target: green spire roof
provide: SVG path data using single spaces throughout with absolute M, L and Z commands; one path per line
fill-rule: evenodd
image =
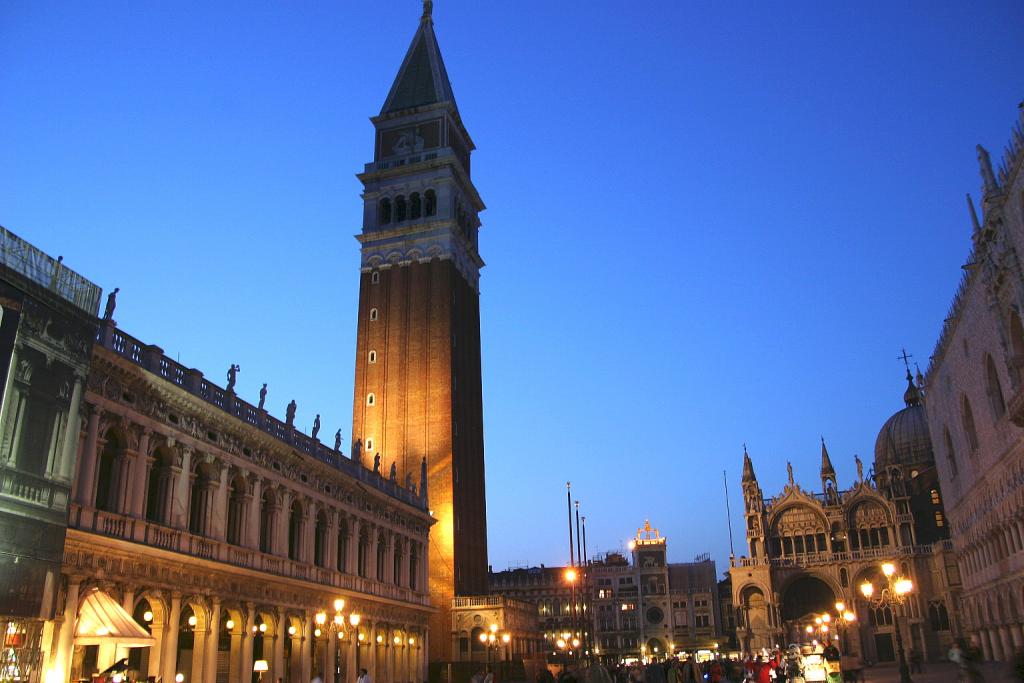
M 408 51 L 381 111 L 383 115 L 432 104 L 449 102 L 455 107 L 455 100 L 433 29 L 433 23 L 429 12 L 426 8 Z

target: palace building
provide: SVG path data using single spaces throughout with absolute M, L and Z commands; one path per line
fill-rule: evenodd
M 982 186 L 981 219 L 968 196 L 972 224 L 971 251 L 963 268 L 964 273 L 927 370 L 927 412 L 931 437 L 938 450 L 937 465 L 964 583 L 962 609 L 965 629 L 990 659 L 1010 660 L 1024 648 L 1024 376 L 1024 271 L 1021 264 L 1024 234 L 1024 108 L 1014 129 L 1001 166 L 996 172 L 986 149 L 978 147 Z
M 487 593 L 487 549 L 484 468 L 479 293 L 479 269 L 484 265 L 478 251 L 479 213 L 485 208 L 470 177 L 470 158 L 474 145 L 460 116 L 433 29 L 430 2 L 425 2 L 420 24 L 379 115 L 371 119 L 375 128 L 374 159 L 359 176 L 364 186 L 363 228 L 358 238 L 362 246 L 352 431 L 353 458 L 378 462 L 385 472 L 394 467 L 400 481 L 410 475 L 417 477 L 425 458 L 430 506 L 435 520 L 429 551 L 431 601 L 436 609 L 431 628 L 442 635 L 450 630 L 452 598 Z M 432 639 L 431 661 L 450 661 L 453 657 L 449 638 Z
M 129 671 L 163 680 L 251 682 L 255 661 L 266 661 L 270 680 L 307 681 L 318 672 L 328 680 L 355 680 L 357 661 L 381 682 L 425 679 L 428 615 L 426 547 L 431 521 L 421 489 L 409 489 L 349 460 L 340 453 L 204 378 L 202 373 L 164 356 L 160 348 L 134 339 L 107 319 L 100 325 L 80 413 L 84 422 L 63 559 L 63 574 L 48 654 L 54 681 L 78 680 L 126 658 Z M 335 600 L 344 600 L 339 622 L 335 622 Z
M 789 481 L 781 493 L 769 499 L 762 494 L 750 456 L 744 451 L 742 483 L 749 557 L 733 558 L 730 570 L 738 640 L 741 650 L 749 651 L 802 642 L 815 617 L 827 611 L 836 616 L 837 601 L 856 616 L 852 624 L 836 618 L 845 649 L 870 661 L 894 661 L 897 656 L 897 626 L 908 653 L 912 648 L 932 660 L 944 657 L 959 629 L 958 598 L 962 585 L 945 515 L 921 388 L 907 370 L 906 405 L 885 423 L 877 436 L 873 470 L 865 477 L 858 458 L 858 478 L 848 489 L 840 489 L 825 442 L 821 444 L 820 488 L 816 491 L 798 485 L 789 466 Z M 881 584 L 881 564 L 891 561 L 901 576 L 911 579 L 914 588 L 903 607 L 876 607 L 865 600 L 859 588 L 867 580 Z

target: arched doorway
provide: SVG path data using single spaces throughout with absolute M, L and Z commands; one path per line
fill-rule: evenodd
M 813 627 L 815 617 L 834 609 L 836 598 L 834 590 L 822 579 L 805 574 L 791 582 L 783 594 L 781 612 L 787 643 L 798 643 L 807 639 L 805 628 L 809 625 Z
M 771 623 L 769 618 L 768 603 L 762 590 L 756 586 L 745 586 L 740 593 L 740 604 L 738 608 L 738 623 L 740 634 L 740 645 L 742 650 L 749 652 L 771 645 Z

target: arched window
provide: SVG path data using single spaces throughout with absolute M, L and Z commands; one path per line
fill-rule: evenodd
M 417 550 L 415 546 L 410 548 L 409 574 L 408 581 L 409 588 L 413 590 L 417 590 L 417 583 L 418 565 L 419 559 Z
M 928 612 L 929 610 L 929 618 L 931 629 L 936 632 L 950 630 L 950 625 L 948 611 L 944 602 L 939 601 L 929 603 Z
M 371 308 L 369 316 L 370 321 L 377 321 L 378 319 L 378 309 L 376 308 Z
M 273 493 L 269 490 L 264 492 L 261 500 L 259 545 L 261 552 L 268 553 L 272 552 L 274 517 L 275 504 Z
M 378 271 L 373 271 L 371 274 L 371 284 L 379 284 L 380 280 L 380 272 Z
M 206 487 L 205 479 L 201 471 L 197 470 L 192 479 L 189 501 L 189 531 L 194 534 L 204 534 L 204 529 L 206 516 L 206 497 L 203 492 Z
M 301 541 L 303 518 L 303 513 L 302 508 L 299 502 L 295 501 L 292 505 L 289 521 L 288 546 L 288 557 L 292 560 L 298 560 Z
M 395 222 L 401 222 L 407 219 L 407 209 L 406 200 L 404 196 L 399 195 L 399 196 L 395 198 Z
M 1005 414 L 1006 407 L 995 363 L 991 355 L 986 353 L 985 358 L 986 384 L 986 389 L 991 410 L 993 415 L 993 419 L 997 420 Z
M 387 198 L 382 198 L 379 203 L 379 223 L 383 225 L 391 223 L 392 215 L 391 201 Z
M 948 464 L 950 469 L 950 473 L 951 477 L 956 477 L 958 474 L 958 467 L 954 448 L 948 427 L 944 427 L 944 439 Z
M 97 486 L 95 494 L 95 508 L 110 512 L 119 512 L 117 497 L 122 468 L 122 460 L 126 455 L 126 441 L 119 431 L 112 429 L 106 433 L 105 442 L 99 457 L 99 465 L 97 475 Z
M 167 513 L 169 508 L 172 479 L 171 465 L 174 455 L 164 448 L 158 448 L 154 456 L 148 479 L 146 505 L 146 520 L 160 524 L 168 524 Z
M 1012 356 L 1010 365 L 1017 374 L 1017 382 L 1021 381 L 1019 375 L 1021 368 L 1024 368 L 1024 326 L 1018 313 L 1014 308 L 1009 311 L 1009 332 L 1010 344 Z
M 411 219 L 417 219 L 421 217 L 421 198 L 419 193 L 411 193 L 410 200 L 409 213 Z
M 966 395 L 962 395 L 962 420 L 971 455 L 978 449 L 978 440 L 973 413 L 970 402 Z
M 227 516 L 227 542 L 234 545 L 242 545 L 242 536 L 244 512 L 245 481 L 237 477 L 231 483 L 229 493 Z
M 437 207 L 437 199 L 435 191 L 430 189 L 425 192 L 425 201 L 424 212 L 425 216 L 430 217 L 436 215 Z
M 843 566 L 840 570 L 840 582 L 843 587 L 847 587 L 849 583 L 848 570 Z
M 339 523 L 337 543 L 337 548 L 336 567 L 339 572 L 347 572 L 347 560 L 349 545 L 349 538 L 348 525 L 343 519 Z
M 375 396 L 373 393 L 369 393 L 367 396 L 366 402 L 367 406 L 374 406 L 375 404 Z
M 384 536 L 380 536 L 378 540 L 376 551 L 376 577 L 378 581 L 384 581 L 386 566 L 386 559 L 387 541 Z
M 370 350 L 368 356 L 368 362 L 371 364 L 375 364 L 377 360 L 377 355 L 375 350 Z
M 318 566 L 324 567 L 326 562 L 327 529 L 328 525 L 327 517 L 322 510 L 317 514 L 314 539 L 314 563 Z
M 361 534 L 357 549 L 357 572 L 360 577 L 366 578 L 367 574 L 367 568 L 369 539 L 365 536 Z

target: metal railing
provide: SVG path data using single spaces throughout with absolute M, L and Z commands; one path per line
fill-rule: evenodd
M 101 292 L 101 288 L 62 264 L 62 259 L 54 259 L 38 248 L 6 229 L 0 226 L 0 264 L 18 273 L 40 286 L 51 291 L 92 316 L 97 316 Z

